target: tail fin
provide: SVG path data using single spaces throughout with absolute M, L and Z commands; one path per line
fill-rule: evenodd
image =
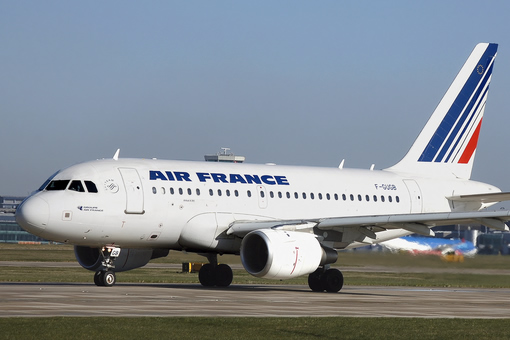
M 466 179 L 470 178 L 487 96 L 498 45 L 490 43 L 481 43 L 476 46 L 437 107 L 407 154 L 400 162 L 386 170 L 397 172 L 438 177 L 449 177 Z

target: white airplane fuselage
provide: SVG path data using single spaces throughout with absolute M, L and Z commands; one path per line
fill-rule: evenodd
M 455 210 L 446 197 L 464 194 L 499 192 L 498 188 L 488 184 L 467 180 L 450 180 L 404 176 L 389 171 L 308 167 L 130 159 L 105 159 L 74 165 L 58 173 L 52 180 L 79 181 L 92 181 L 98 189 L 95 193 L 70 190 L 47 190 L 36 193 L 28 204 L 41 206 L 33 210 L 35 215 L 29 231 L 46 239 L 77 245 L 100 247 L 106 244 L 132 248 L 152 248 L 185 249 L 231 253 L 239 253 L 240 239 L 224 233 L 235 221 L 320 219 L 332 217 L 387 215 L 418 213 L 450 212 Z M 479 204 L 467 210 L 477 210 L 483 207 Z M 340 241 L 335 248 L 343 248 Z M 410 233 L 401 229 L 402 235 Z

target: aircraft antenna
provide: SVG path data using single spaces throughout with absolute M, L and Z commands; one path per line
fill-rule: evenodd
M 343 169 L 344 164 L 345 160 L 346 159 L 342 159 L 342 160 L 339 166 L 339 169 Z
M 115 153 L 113 157 L 113 160 L 117 161 L 119 159 L 120 149 L 119 147 Z

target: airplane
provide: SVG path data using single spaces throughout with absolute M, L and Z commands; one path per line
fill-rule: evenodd
M 510 199 L 510 193 L 504 193 L 493 185 L 470 180 L 481 125 L 498 45 L 493 43 L 479 43 L 474 49 L 406 155 L 396 164 L 384 170 L 343 168 L 343 160 L 338 168 L 221 163 L 120 158 L 118 149 L 113 158 L 90 161 L 71 166 L 56 173 L 17 208 L 16 222 L 29 232 L 48 240 L 74 245 L 75 256 L 82 267 L 95 272 L 94 281 L 97 286 L 113 286 L 116 280 L 115 273 L 144 266 L 152 259 L 167 256 L 170 250 L 193 252 L 206 256 L 209 261 L 199 271 L 199 282 L 206 287 L 228 287 L 234 278 L 231 267 L 226 264 L 218 264 L 218 255 L 229 254 L 240 255 L 244 269 L 255 277 L 282 280 L 308 274 L 308 285 L 312 291 L 337 293 L 343 287 L 344 281 L 341 271 L 330 266 L 337 261 L 338 251 L 378 243 L 410 234 L 433 235 L 430 227 L 463 223 L 479 223 L 498 230 L 509 230 L 505 223 L 510 219 L 510 211 L 480 211 L 497 202 Z
M 429 255 L 437 255 L 444 258 L 447 255 L 453 254 L 469 257 L 473 257 L 477 254 L 477 249 L 473 242 L 463 239 L 449 239 L 429 237 L 419 236 L 407 236 L 379 243 L 382 247 L 393 252 L 407 252 L 416 255 L 422 254 Z

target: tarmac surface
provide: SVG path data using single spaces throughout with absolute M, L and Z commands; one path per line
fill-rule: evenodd
M 295 285 L 232 285 L 227 288 L 206 288 L 198 284 L 170 284 L 118 283 L 112 287 L 98 287 L 91 283 L 8 283 L 0 283 L 0 317 L 101 316 L 131 317 L 154 316 L 160 317 L 177 316 L 278 317 L 337 316 L 360 317 L 409 317 L 432 318 L 510 318 L 510 289 L 430 288 L 362 286 L 346 286 L 338 293 L 314 293 L 307 286 Z M 61 267 L 79 267 L 78 263 L 56 262 L 34 262 L 0 261 L 0 266 Z M 343 268 L 344 271 L 398 272 L 402 269 L 374 266 L 359 268 Z M 471 270 L 470 273 L 510 275 L 510 270 Z M 149 264 L 145 267 L 179 267 L 181 265 Z M 416 271 L 431 271 L 416 267 Z M 452 270 L 459 273 L 465 270 Z
M 183 316 L 264 317 L 296 317 L 319 316 L 454 318 L 510 318 L 510 289 L 469 289 L 345 286 L 340 293 L 313 293 L 307 286 L 291 285 L 233 285 L 228 288 L 205 288 L 198 284 L 117 284 L 113 287 L 97 287 L 90 283 L 0 283 L 0 317 L 98 316 L 109 317 L 155 317 Z

